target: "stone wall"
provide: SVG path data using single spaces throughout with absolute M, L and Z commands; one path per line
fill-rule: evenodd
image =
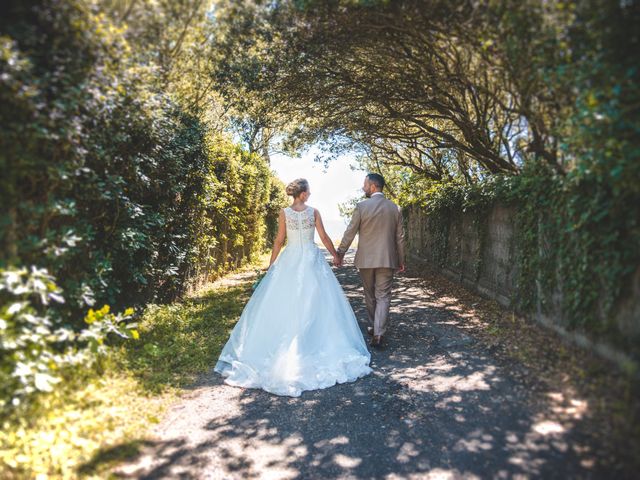
M 517 246 L 515 240 L 514 209 L 500 204 L 491 206 L 489 212 L 479 218 L 469 212 L 454 212 L 444 224 L 435 224 L 422 208 L 414 206 L 404 210 L 408 261 L 423 266 L 428 270 L 437 270 L 449 278 L 484 296 L 495 300 L 507 307 L 513 308 L 517 305 L 518 277 Z M 568 339 L 583 346 L 593 349 L 602 355 L 621 364 L 638 366 L 640 357 L 640 266 L 632 278 L 630 286 L 618 303 L 614 321 L 618 336 L 635 339 L 628 347 L 615 346 L 587 332 L 570 331 L 560 308 L 562 297 L 562 284 L 551 294 L 552 304 L 543 308 L 538 302 L 534 312 L 520 312 L 552 329 Z M 483 222 L 480 226 L 474 222 Z M 446 246 L 442 243 L 446 239 Z
M 433 225 L 428 215 L 421 209 L 412 207 L 405 211 L 407 243 L 407 251 L 411 259 L 431 268 L 436 268 L 451 279 L 462 283 L 468 287 L 498 301 L 505 306 L 511 306 L 517 274 L 514 253 L 513 237 L 514 231 L 512 209 L 500 206 L 493 206 L 486 220 L 488 224 L 479 229 L 473 224 L 476 220 L 472 215 L 461 212 L 450 217 L 446 227 Z M 447 235 L 446 247 L 444 257 L 438 250 L 439 235 Z M 485 238 L 480 238 L 478 230 L 484 231 Z M 435 254 L 440 254 L 436 259 Z

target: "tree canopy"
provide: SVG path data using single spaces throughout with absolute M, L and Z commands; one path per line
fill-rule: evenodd
M 583 103 L 593 106 L 615 91 L 625 105 L 606 119 L 616 121 L 623 115 L 630 122 L 637 106 L 638 10 L 636 2 L 574 2 L 510 1 L 452 2 L 437 0 L 357 1 L 222 2 L 216 16 L 221 26 L 216 45 L 226 53 L 215 69 L 217 87 L 255 129 L 277 129 L 288 134 L 284 144 L 292 149 L 310 143 L 329 140 L 333 149 L 357 149 L 371 162 L 398 167 L 436 182 L 460 178 L 469 183 L 493 174 L 518 174 L 527 160 L 541 161 L 561 174 L 573 169 L 580 160 L 577 149 L 568 146 L 576 140 L 586 112 L 580 108 Z M 628 135 L 628 124 L 621 120 L 617 134 Z

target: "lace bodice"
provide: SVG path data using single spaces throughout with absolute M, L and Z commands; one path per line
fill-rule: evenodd
M 310 243 L 314 244 L 315 222 L 315 216 L 313 207 L 308 207 L 304 210 L 299 212 L 294 210 L 290 207 L 284 209 L 286 221 L 286 228 L 288 243 L 288 245 L 301 245 Z

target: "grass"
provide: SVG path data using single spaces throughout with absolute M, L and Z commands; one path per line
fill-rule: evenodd
M 6 479 L 31 478 L 76 478 L 83 476 L 90 478 L 104 478 L 102 474 L 113 462 L 106 462 L 80 474 L 81 465 L 91 458 L 95 452 L 107 446 L 135 440 L 151 425 L 157 422 L 165 407 L 174 398 L 170 391 L 157 396 L 147 395 L 131 376 L 113 372 L 98 378 L 92 378 L 86 384 L 73 389 L 71 385 L 43 399 L 36 414 L 28 418 L 15 419 L 1 430 L 0 441 L 3 446 L 0 455 L 3 465 L 0 469 L 1 477 Z
M 105 478 L 114 465 L 136 454 L 145 443 L 149 429 L 161 419 L 164 411 L 176 398 L 183 388 L 194 382 L 199 375 L 211 369 L 250 295 L 254 274 L 241 275 L 233 282 L 223 279 L 179 302 L 169 305 L 149 305 L 142 315 L 139 330 L 141 339 L 121 346 L 106 359 L 104 373 L 100 376 L 93 372 L 78 372 L 61 389 L 43 398 L 34 414 L 6 420 L 0 432 L 0 479 Z M 244 269 L 249 273 L 253 265 Z
M 149 392 L 161 392 L 172 387 L 180 388 L 193 383 L 197 375 L 213 367 L 218 356 L 249 297 L 252 279 L 248 279 L 244 282 L 231 286 L 219 286 L 203 291 L 181 303 L 165 306 L 148 306 L 140 324 L 141 341 L 123 351 L 122 360 L 124 367 L 133 373 L 138 382 Z

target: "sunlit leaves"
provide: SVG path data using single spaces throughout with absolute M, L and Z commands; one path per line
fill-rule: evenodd
M 124 338 L 139 338 L 132 319 L 133 310 L 129 309 L 122 314 L 112 314 L 107 304 L 97 311 L 90 309 L 85 318 L 87 327 L 77 332 L 70 329 L 54 311 L 48 308 L 51 301 L 63 303 L 64 299 L 53 277 L 44 269 L 32 268 L 17 270 L 0 270 L 0 377 L 2 384 L 0 391 L 0 415 L 6 414 L 8 410 L 29 403 L 37 393 L 50 393 L 61 380 L 65 369 L 78 366 L 89 367 L 100 360 L 97 356 L 106 353 L 105 341 L 111 333 Z

